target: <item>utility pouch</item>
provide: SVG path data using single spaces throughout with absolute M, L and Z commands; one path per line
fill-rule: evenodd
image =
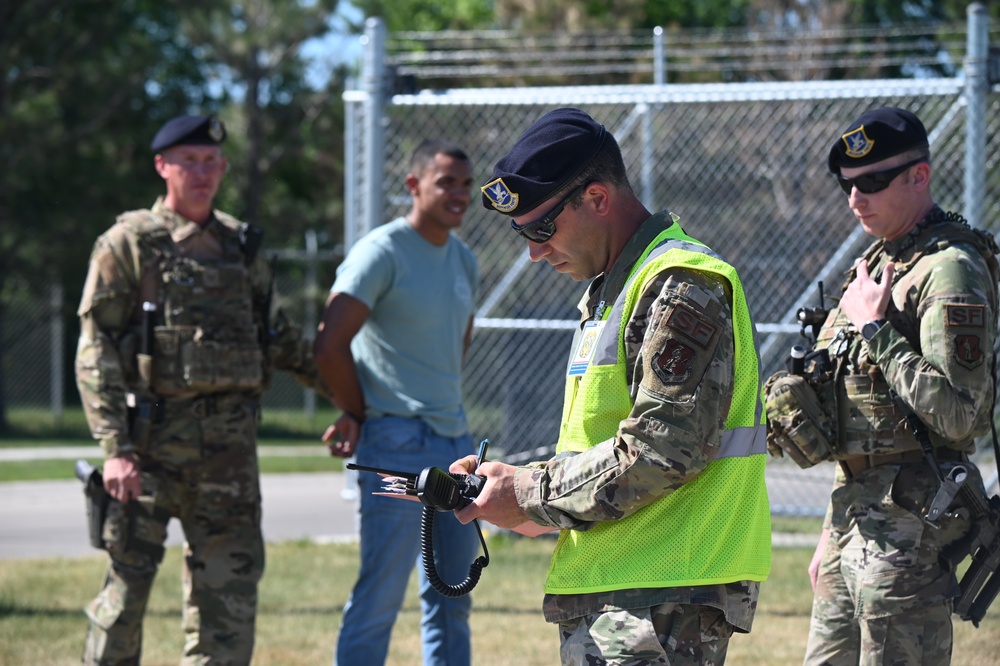
M 103 529 L 108 510 L 109 498 L 105 490 L 101 471 L 89 464 L 84 460 L 77 460 L 75 467 L 75 475 L 84 485 L 84 489 L 88 535 L 92 547 L 103 550 L 107 548 L 103 539 Z
M 143 451 L 147 450 L 151 436 L 155 414 L 156 402 L 150 397 L 134 392 L 128 392 L 125 397 L 128 410 L 129 436 L 132 443 L 138 450 Z
M 255 325 L 247 324 L 238 339 L 219 341 L 210 339 L 200 326 L 164 326 L 156 328 L 156 353 L 152 362 L 153 388 L 157 394 L 168 396 L 243 390 L 260 388 L 263 380 L 263 357 Z
M 781 371 L 771 376 L 765 385 L 765 405 L 767 417 L 767 443 L 769 454 L 777 456 L 788 455 L 800 468 L 809 468 L 821 462 L 833 460 L 836 436 L 836 421 L 826 412 L 813 387 L 804 377 Z

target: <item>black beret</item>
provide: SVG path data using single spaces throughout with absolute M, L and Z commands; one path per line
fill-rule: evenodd
M 182 115 L 174 118 L 165 123 L 156 134 L 151 143 L 151 147 L 154 152 L 160 152 L 175 145 L 218 145 L 224 142 L 226 135 L 226 131 L 222 122 L 214 116 L 208 115 Z
M 912 112 L 891 106 L 867 111 L 849 126 L 831 148 L 828 159 L 828 169 L 835 174 L 839 174 L 841 167 L 859 167 L 874 163 L 913 149 L 928 147 L 928 137 L 924 125 Z
M 565 187 L 585 169 L 604 144 L 607 134 L 605 127 L 577 108 L 560 108 L 547 113 L 526 130 L 507 154 L 497 162 L 493 170 L 493 178 L 481 188 L 483 205 L 507 215 L 522 215 L 534 209 Z

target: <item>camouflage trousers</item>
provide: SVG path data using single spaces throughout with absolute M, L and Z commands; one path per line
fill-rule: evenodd
M 253 649 L 258 583 L 264 570 L 264 548 L 260 525 L 260 494 L 255 435 L 256 419 L 251 405 L 240 402 L 220 413 L 209 413 L 193 418 L 186 412 L 167 419 L 155 429 L 150 445 L 140 454 L 142 496 L 126 505 L 112 502 L 103 532 L 111 560 L 101 593 L 84 609 L 90 621 L 83 657 L 83 664 L 124 666 L 141 663 L 142 623 L 150 593 L 161 560 L 170 517 L 179 518 L 185 537 L 182 570 L 184 600 L 182 625 L 185 636 L 183 664 L 189 666 L 206 664 L 240 666 L 250 665 Z
M 940 551 L 967 533 L 970 527 L 968 510 L 954 505 L 934 528 L 925 522 L 920 513 L 938 485 L 930 469 L 922 465 L 889 465 L 869 469 L 835 490 L 832 499 L 834 524 L 818 572 L 810 629 L 804 664 L 808 666 L 874 666 L 899 665 L 948 666 L 953 647 L 952 600 L 959 590 L 951 565 L 940 560 Z
M 695 666 L 720 666 L 724 664 L 733 627 L 726 621 L 722 610 L 710 606 L 668 603 L 649 608 L 608 611 L 559 623 L 561 663 L 567 666 Z

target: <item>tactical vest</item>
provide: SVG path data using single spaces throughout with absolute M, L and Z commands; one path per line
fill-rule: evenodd
M 157 309 L 151 360 L 139 354 L 139 376 L 157 395 L 171 396 L 260 389 L 263 379 L 263 355 L 254 314 L 248 257 L 242 248 L 237 230 L 223 222 L 223 251 L 221 259 L 215 262 L 198 262 L 181 255 L 167 228 L 156 216 L 142 210 L 121 215 L 119 220 L 129 225 L 137 237 L 141 256 L 154 258 L 151 264 L 141 268 L 158 272 L 155 301 Z
M 544 589 L 550 594 L 575 594 L 624 589 L 716 584 L 746 580 L 763 581 L 770 570 L 770 514 L 764 478 L 765 442 L 758 353 L 753 326 L 739 277 L 734 269 L 699 242 L 687 236 L 676 223 L 655 237 L 638 261 L 614 306 L 603 313 L 604 326 L 596 340 L 587 341 L 578 333 L 573 350 L 587 344 L 597 345 L 582 376 L 568 376 L 558 452 L 583 451 L 617 435 L 619 423 L 629 415 L 632 407 L 626 373 L 625 329 L 637 302 L 649 282 L 668 267 L 677 266 L 713 273 L 726 279 L 733 289 L 735 352 L 734 391 L 718 454 L 700 475 L 677 490 L 621 520 L 600 523 L 586 531 L 564 530 L 560 535 Z
M 828 323 L 819 333 L 816 349 L 826 348 L 835 364 L 838 439 L 834 459 L 842 459 L 862 455 L 882 455 L 920 449 L 920 445 L 913 433 L 906 425 L 903 412 L 890 396 L 888 383 L 880 368 L 870 361 L 860 333 L 849 326 L 849 320 L 838 307 L 829 313 Z M 941 220 L 935 226 L 927 227 L 916 237 L 914 255 L 905 262 L 895 262 L 894 284 L 914 268 L 921 259 L 957 244 L 963 244 L 975 248 L 985 260 L 995 283 L 1000 277 L 996 256 L 998 249 L 992 235 L 969 226 L 958 216 L 936 210 L 931 215 L 932 220 Z M 904 337 L 917 353 L 921 353 L 919 319 L 899 312 L 891 299 L 886 315 L 894 329 Z M 878 240 L 868 248 L 863 257 L 871 267 L 880 265 L 885 253 L 882 240 Z M 973 438 L 960 442 L 952 442 L 929 430 L 931 441 L 935 447 L 948 447 L 965 450 L 973 446 Z M 848 273 L 842 292 L 857 276 L 853 267 Z M 989 423 L 986 419 L 977 430 L 984 432 Z

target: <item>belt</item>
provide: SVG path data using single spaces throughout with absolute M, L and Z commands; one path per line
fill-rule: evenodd
M 164 419 L 188 416 L 200 419 L 232 411 L 239 405 L 248 403 L 251 399 L 244 394 L 221 393 L 199 396 L 189 400 L 167 400 L 162 413 Z
M 855 456 L 839 461 L 853 477 L 867 470 L 880 465 L 915 463 L 923 463 L 928 461 L 922 450 L 911 450 L 898 453 L 879 455 Z M 968 459 L 963 452 L 952 449 L 942 447 L 934 449 L 934 457 L 939 461 L 964 461 Z

